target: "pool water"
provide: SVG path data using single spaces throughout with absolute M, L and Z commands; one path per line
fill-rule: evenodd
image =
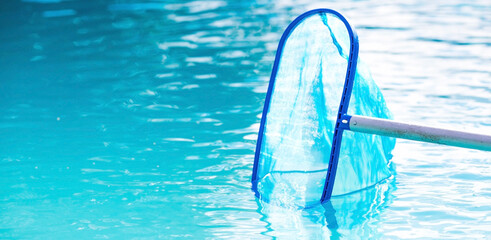
M 342 1 L 323 3 L 309 0 L 293 1 L 120 1 L 6 0 L 0 4 L 0 204 L 0 239 L 211 239 L 222 238 L 245 239 L 297 238 L 304 239 L 395 239 L 399 238 L 482 239 L 491 237 L 491 154 L 487 152 L 398 140 L 392 159 L 396 174 L 386 181 L 366 190 L 334 199 L 330 203 L 303 210 L 280 207 L 258 201 L 251 190 L 250 181 L 258 126 L 277 45 L 284 29 L 299 14 L 317 7 L 331 8 L 341 12 L 357 30 L 360 42 L 360 56 L 370 68 L 396 120 L 491 134 L 491 4 L 487 1 L 459 1 L 431 2 L 418 0 L 396 3 L 389 1 Z

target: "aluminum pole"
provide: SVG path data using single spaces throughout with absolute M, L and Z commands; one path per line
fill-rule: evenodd
M 391 137 L 427 142 L 459 147 L 482 150 L 487 151 L 491 151 L 491 135 L 480 134 L 425 126 L 396 122 L 392 120 L 383 119 L 355 115 L 351 116 L 346 116 L 342 121 L 343 125 L 349 126 L 349 130 L 357 132 L 367 133 Z

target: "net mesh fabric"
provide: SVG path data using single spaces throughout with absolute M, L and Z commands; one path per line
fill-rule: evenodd
M 304 18 L 289 35 L 284 45 L 268 109 L 259 156 L 257 190 L 263 200 L 283 205 L 307 206 L 319 203 L 322 193 L 328 167 L 335 122 L 347 69 L 350 43 L 349 34 L 343 22 L 335 15 L 320 13 Z M 345 131 L 342 144 L 333 195 L 342 195 L 371 186 L 391 175 L 389 160 L 395 143 L 393 139 L 371 135 Z M 379 89 L 375 84 L 367 68 L 362 62 L 358 62 L 354 85 L 348 113 L 383 118 L 390 118 L 390 113 Z

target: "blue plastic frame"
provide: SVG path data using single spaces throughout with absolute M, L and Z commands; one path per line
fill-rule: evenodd
M 337 167 L 343 131 L 347 127 L 342 124 L 343 119 L 347 112 L 351 95 L 357 63 L 359 47 L 358 37 L 355 31 L 341 14 L 331 9 L 315 9 L 304 13 L 298 17 L 287 27 L 282 36 L 277 50 L 263 110 L 257 142 L 255 154 L 252 178 L 252 188 L 257 194 L 257 176 L 260 153 L 265 124 L 276 77 L 283 49 L 285 43 L 290 34 L 302 20 L 314 14 L 325 13 L 334 15 L 340 19 L 345 25 L 348 31 L 350 39 L 350 50 L 349 59 L 343 92 L 338 112 L 336 124 L 333 139 L 333 143 L 331 147 L 331 153 L 329 163 L 329 167 L 322 196 L 320 201 L 324 202 L 330 199 L 332 193 Z

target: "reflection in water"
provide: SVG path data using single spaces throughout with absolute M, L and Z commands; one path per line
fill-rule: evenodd
M 379 231 L 380 216 L 386 208 L 389 208 L 394 198 L 393 192 L 396 188 L 395 182 L 395 178 L 391 178 L 375 186 L 346 195 L 334 197 L 329 201 L 323 204 L 319 204 L 307 209 L 289 208 L 268 203 L 258 200 L 258 208 L 262 216 L 261 220 L 267 224 L 267 230 L 264 234 L 274 237 L 283 237 L 307 239 L 335 239 L 344 238 L 348 239 L 369 238 L 376 238 L 384 235 Z

